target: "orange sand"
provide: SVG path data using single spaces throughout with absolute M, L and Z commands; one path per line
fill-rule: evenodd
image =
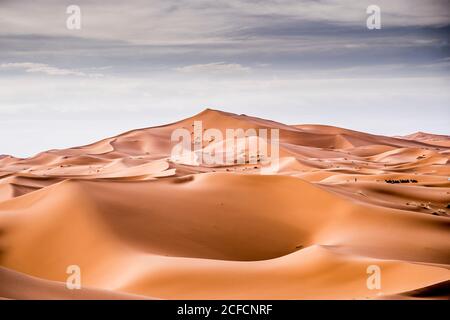
M 85 146 L 63 150 L 51 150 L 26 159 L 0 155 L 0 298 L 15 299 L 358 299 L 448 298 L 450 274 L 450 180 L 450 137 L 419 133 L 403 137 L 387 137 L 322 125 L 287 125 L 257 118 L 207 109 L 194 117 L 168 125 L 132 131 Z M 225 166 L 200 166 L 170 162 L 171 134 L 177 127 L 192 130 L 193 120 L 202 120 L 204 128 L 279 129 L 280 133 L 280 168 L 273 175 L 259 175 L 260 164 L 240 164 Z M 67 266 L 74 264 L 81 267 L 82 290 L 70 290 L 65 287 Z M 367 268 L 372 264 L 381 268 L 381 289 L 367 289 Z M 387 183 L 386 180 L 415 180 L 410 183 Z

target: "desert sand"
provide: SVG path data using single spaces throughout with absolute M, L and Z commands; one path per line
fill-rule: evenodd
M 208 109 L 195 116 L 172 124 L 130 131 L 89 145 L 67 149 L 46 151 L 25 159 L 0 155 L 0 298 L 9 299 L 423 299 L 448 298 L 450 293 L 450 137 L 420 132 L 403 137 L 388 137 L 321 125 L 288 125 L 254 117 Z M 201 120 L 206 128 L 279 129 L 279 170 L 268 175 L 260 175 L 261 164 L 205 165 L 171 161 L 171 133 L 176 129 L 192 130 L 192 122 Z M 78 265 L 81 270 L 82 290 L 68 290 L 65 285 L 68 265 Z M 375 289 L 367 287 L 367 267 L 377 265 L 381 271 L 381 287 Z

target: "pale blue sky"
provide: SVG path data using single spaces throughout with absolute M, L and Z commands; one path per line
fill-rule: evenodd
M 401 135 L 419 131 L 450 134 L 450 51 L 449 43 L 450 25 L 449 0 L 335 1 L 290 0 L 166 1 L 70 1 L 45 0 L 35 1 L 0 1 L 0 154 L 29 156 L 43 150 L 81 145 L 131 129 L 172 122 L 195 114 L 207 107 L 268 118 L 290 124 L 315 123 L 334 125 L 378 134 Z M 66 7 L 70 4 L 79 4 L 82 14 L 82 30 L 66 30 Z M 381 8 L 382 29 L 370 31 L 366 27 L 366 6 L 377 3 Z

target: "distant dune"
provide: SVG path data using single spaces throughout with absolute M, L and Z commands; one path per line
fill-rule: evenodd
M 26 159 L 0 155 L 0 298 L 11 299 L 364 299 L 444 299 L 450 297 L 450 136 L 418 133 L 403 137 L 388 137 L 323 125 L 287 125 L 259 118 L 207 109 L 198 115 L 172 124 L 135 130 L 88 145 L 68 149 L 46 151 Z M 186 161 L 174 162 L 170 157 L 173 146 L 170 135 L 177 129 L 186 129 L 193 135 L 193 121 L 203 121 L 203 130 L 214 128 L 225 133 L 226 129 L 279 129 L 279 169 L 269 175 L 260 175 L 264 162 L 220 165 L 194 165 Z M 81 269 L 82 290 L 70 290 L 65 287 L 68 265 L 78 265 Z M 374 265 L 381 269 L 381 288 L 367 287 L 368 267 Z M 212 149 L 219 142 L 211 140 L 204 143 L 205 150 Z

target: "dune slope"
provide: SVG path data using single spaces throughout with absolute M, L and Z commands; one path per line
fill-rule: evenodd
M 447 298 L 450 275 L 450 177 L 448 137 L 420 133 L 404 137 L 387 137 L 328 126 L 312 125 L 291 126 L 268 120 L 207 109 L 198 115 L 169 125 L 135 130 L 88 145 L 62 150 L 50 150 L 27 159 L 0 156 L 0 298 L 12 299 L 143 299 L 401 299 Z M 260 161 L 239 163 L 206 165 L 185 161 L 174 162 L 170 157 L 172 148 L 171 133 L 177 129 L 186 129 L 193 135 L 193 121 L 202 121 L 202 129 L 215 128 L 225 133 L 226 129 L 279 129 L 279 168 L 268 175 L 260 172 L 270 166 Z M 72 264 L 81 268 L 82 290 L 70 290 L 65 287 L 66 270 Z M 374 265 L 381 273 L 381 287 L 369 288 L 367 282 Z M 209 139 L 202 145 L 208 152 L 220 143 Z

